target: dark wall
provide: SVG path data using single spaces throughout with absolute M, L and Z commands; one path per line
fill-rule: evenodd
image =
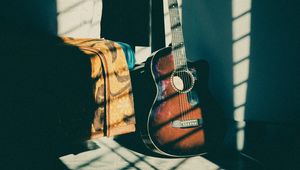
M 212 89 L 212 92 L 225 110 L 227 116 L 231 117 L 233 108 L 233 95 L 232 90 L 233 86 L 232 84 L 233 80 L 232 75 L 232 36 L 231 23 L 232 19 L 231 14 L 231 2 L 229 1 L 206 0 L 192 1 L 185 0 L 183 3 L 183 26 L 186 48 L 186 52 L 189 59 L 192 60 L 204 59 L 208 61 L 210 65 L 210 85 Z
M 252 6 L 252 27 L 251 60 L 249 80 L 247 119 L 260 119 L 268 121 L 300 121 L 300 110 L 299 106 L 300 102 L 300 66 L 299 52 L 300 46 L 299 40 L 300 36 L 299 28 L 300 12 L 299 2 L 295 1 L 288 1 L 280 0 L 278 1 L 253 1 Z
M 120 41 L 128 43 L 134 46 L 149 46 L 149 0 L 138 0 L 140 1 L 133 0 L 129 0 L 125 1 L 121 0 L 103 0 L 103 7 L 101 27 L 101 36 L 115 41 Z
M 273 1 L 269 0 L 265 1 L 252 0 L 250 14 L 251 12 L 250 51 L 249 62 L 250 60 L 247 94 L 245 108 L 245 120 L 256 120 L 272 122 L 281 122 L 300 121 L 299 107 L 300 101 L 300 93 L 299 89 L 300 85 L 300 72 L 299 67 L 300 63 L 299 52 L 299 36 L 300 38 L 299 26 L 300 14 L 299 3 L 296 1 L 283 1 L 285 0 Z M 233 93 L 233 71 L 232 46 L 233 42 L 232 35 L 232 10 L 231 1 L 204 0 L 192 1 L 187 0 L 183 2 L 183 23 L 187 52 L 188 57 L 193 60 L 201 59 L 205 59 L 209 61 L 211 67 L 210 78 L 210 86 L 213 93 L 217 99 L 225 109 L 227 117 L 233 117 L 233 112 L 234 108 L 233 103 L 234 98 Z
M 25 1 L 18 0 L 1 2 L 0 11 L 0 18 L 1 22 L 0 31 L 0 75 L 1 79 L 0 88 L 0 132 L 1 136 L 0 145 L 0 154 L 1 160 L 0 165 L 0 169 L 9 169 L 13 170 L 18 169 L 68 169 L 57 157 L 66 154 L 66 150 L 77 140 L 83 141 L 82 137 L 86 138 L 90 134 L 91 117 L 94 112 L 83 109 L 83 107 L 92 108 L 92 83 L 90 77 L 91 69 L 89 58 L 78 49 L 78 48 L 66 45 L 56 35 L 56 0 L 47 0 L 41 1 L 37 0 Z M 73 130 L 69 129 L 72 126 Z
M 19 0 L 13 1 L 1 1 L 0 12 L 1 23 L 2 21 L 1 27 L 16 27 L 20 30 L 23 30 L 27 32 L 41 31 L 57 35 L 57 21 L 56 0 L 42 0 L 44 1 L 36 0 L 25 1 Z

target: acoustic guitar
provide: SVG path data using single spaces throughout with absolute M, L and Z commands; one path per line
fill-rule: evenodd
M 170 19 L 171 23 L 172 43 L 172 47 L 166 47 L 155 52 L 152 55 L 146 63 L 145 67 L 147 67 L 155 87 L 155 97 L 146 121 L 146 126 L 142 131 L 142 138 L 147 147 L 156 152 L 167 156 L 178 157 L 196 155 L 205 153 L 205 145 L 206 141 L 204 128 L 205 124 L 198 92 L 195 88 L 199 88 L 197 77 L 198 63 L 191 64 L 187 62 L 184 41 L 177 0 L 168 0 Z

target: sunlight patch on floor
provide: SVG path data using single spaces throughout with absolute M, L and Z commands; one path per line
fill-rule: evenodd
M 115 141 L 111 138 L 104 138 L 97 140 L 92 141 L 99 145 L 99 149 L 83 152 L 76 155 L 72 154 L 67 155 L 60 157 L 60 160 L 71 169 L 90 170 L 94 170 L 99 169 L 103 170 L 126 169 L 145 169 L 149 170 L 154 169 L 163 169 L 167 170 L 176 169 L 193 169 L 214 170 L 219 169 L 218 165 L 211 162 L 200 156 L 193 157 L 189 158 L 161 158 L 149 156 L 144 155 L 127 149 L 121 146 Z

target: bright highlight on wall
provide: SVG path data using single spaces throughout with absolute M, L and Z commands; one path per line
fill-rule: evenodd
M 233 17 L 232 26 L 232 37 L 233 43 L 232 48 L 233 72 L 233 97 L 234 111 L 233 115 L 236 122 L 237 120 L 236 146 L 237 150 L 242 150 L 244 147 L 244 140 L 245 136 L 244 132 L 245 122 L 244 123 L 246 104 L 248 83 L 247 82 L 249 77 L 250 61 L 250 53 L 251 35 L 250 37 L 251 29 L 251 0 L 232 0 L 232 19 Z
M 80 38 L 100 38 L 100 26 L 102 11 L 102 0 L 57 0 L 57 17 L 58 31 L 58 35 L 62 36 L 66 36 Z

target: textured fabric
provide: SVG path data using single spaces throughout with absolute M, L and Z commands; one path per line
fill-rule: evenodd
M 94 81 L 94 88 L 93 90 L 95 102 L 97 106 L 96 108 L 92 125 L 92 138 L 104 136 L 112 136 L 131 132 L 135 131 L 135 125 L 134 108 L 130 77 L 125 55 L 120 45 L 112 41 L 101 39 L 89 39 L 85 38 L 81 39 L 67 38 L 63 38 L 65 43 L 76 46 L 86 54 L 90 56 L 91 65 L 92 67 L 91 76 Z

